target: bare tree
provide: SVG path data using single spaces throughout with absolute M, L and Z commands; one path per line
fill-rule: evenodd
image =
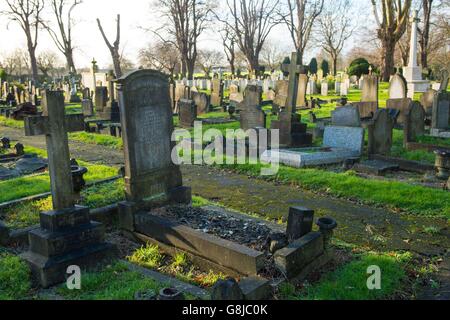
M 54 74 L 56 69 L 59 67 L 60 63 L 59 59 L 56 53 L 55 53 L 51 51 L 45 51 L 38 54 L 37 58 L 37 62 L 39 70 L 43 73 L 44 77 L 48 78 L 51 74 Z
M 401 59 L 402 63 L 402 66 L 407 66 L 409 62 L 410 47 L 411 41 L 411 25 L 409 24 L 407 25 L 407 29 L 406 31 L 400 40 L 399 40 L 397 45 L 400 52 Z
M 216 12 L 216 16 L 219 20 L 226 24 L 236 37 L 237 44 L 241 52 L 245 55 L 251 72 L 258 73 L 260 65 L 259 62 L 259 57 L 265 42 L 272 29 L 282 21 L 276 11 L 281 1 L 277 0 L 226 0 L 228 11 L 228 16 L 222 17 Z
M 199 51 L 198 58 L 198 64 L 202 70 L 205 74 L 206 77 L 209 77 L 211 71 L 214 66 L 219 66 L 223 61 L 223 55 L 221 51 L 215 50 L 204 49 Z
M 97 21 L 98 27 L 105 42 L 111 54 L 114 68 L 115 76 L 119 79 L 122 75 L 121 61 L 120 46 L 121 27 L 120 24 L 120 14 L 117 15 L 116 24 L 116 38 L 113 44 L 111 44 L 107 37 L 104 31 L 101 23 L 99 19 L 97 17 Z
M 74 22 L 72 15 L 73 10 L 80 4 L 82 3 L 82 0 L 50 0 L 51 10 L 56 20 L 57 27 L 53 27 L 49 22 L 43 21 L 42 23 L 44 27 L 48 32 L 59 51 L 65 56 L 69 72 L 76 73 L 76 70 L 73 55 L 74 48 L 72 41 L 72 33 Z
M 352 6 L 349 0 L 336 0 L 327 6 L 322 15 L 318 18 L 319 26 L 318 30 L 319 36 L 319 40 L 323 48 L 330 57 L 333 63 L 333 75 L 337 75 L 337 66 L 338 58 L 346 42 L 352 35 L 354 31 L 354 26 L 352 26 L 352 15 L 351 8 Z
M 314 23 L 323 11 L 324 5 L 324 0 L 287 0 L 287 12 L 282 12 L 281 15 L 284 22 L 288 28 L 289 32 L 298 55 L 301 62 L 303 64 L 304 53 L 306 49 L 311 36 Z
M 171 76 L 172 80 L 174 78 L 175 74 L 179 73 L 181 68 L 180 63 L 180 59 L 179 54 L 176 47 L 170 43 L 161 41 L 153 45 L 148 45 L 147 48 L 144 48 L 139 51 L 139 63 L 144 67 L 158 70 L 159 71 L 167 73 Z
M 405 32 L 407 27 L 412 0 L 371 0 L 375 19 L 378 26 L 377 35 L 382 44 L 383 52 L 383 68 L 382 77 L 383 81 L 389 81 L 390 77 L 394 72 L 394 59 L 395 47 Z
M 162 41 L 171 43 L 178 49 L 182 64 L 182 74 L 189 79 L 193 79 L 194 70 L 198 52 L 197 47 L 198 39 L 205 29 L 210 17 L 210 12 L 215 6 L 215 1 L 211 0 L 156 0 L 156 4 L 160 11 L 163 18 L 169 22 L 163 24 L 163 26 L 153 31 Z
M 284 57 L 289 56 L 289 53 L 284 50 L 282 50 L 282 46 L 279 44 L 271 41 L 267 41 L 264 46 L 261 53 L 262 58 L 262 62 L 269 68 L 273 70 L 277 69 L 281 64 L 284 58 Z
M 225 54 L 228 62 L 230 66 L 231 74 L 234 75 L 236 74 L 236 37 L 231 30 L 227 24 L 220 33 L 221 36 Z
M 36 56 L 36 49 L 38 41 L 39 28 L 42 11 L 44 7 L 44 0 L 5 0 L 7 5 L 7 9 L 1 13 L 8 16 L 10 20 L 18 23 L 24 32 L 27 40 L 27 46 L 32 74 L 32 79 L 37 82 L 38 78 L 38 70 Z

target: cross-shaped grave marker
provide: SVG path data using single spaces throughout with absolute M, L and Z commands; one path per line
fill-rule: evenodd
M 290 64 L 282 64 L 282 72 L 288 72 L 289 74 L 288 96 L 286 100 L 286 111 L 290 111 L 291 113 L 295 113 L 296 109 L 297 96 L 298 90 L 298 75 L 303 72 L 304 72 L 304 68 L 301 64 L 300 57 L 296 52 L 293 52 L 291 58 Z
M 84 117 L 82 114 L 70 115 L 65 116 L 64 98 L 63 91 L 48 91 L 46 90 L 42 98 L 43 112 L 42 116 L 33 116 L 25 118 L 25 135 L 30 136 L 45 135 L 46 139 L 50 180 L 54 210 L 60 210 L 74 207 L 74 199 L 70 160 L 70 156 L 67 132 L 84 131 Z

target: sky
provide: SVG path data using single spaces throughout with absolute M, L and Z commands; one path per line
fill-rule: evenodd
M 111 64 L 111 57 L 98 29 L 95 18 L 100 18 L 104 29 L 111 42 L 115 40 L 115 21 L 117 13 L 121 14 L 122 27 L 121 46 L 125 56 L 136 63 L 139 50 L 155 40 L 155 36 L 143 30 L 142 27 L 153 28 L 160 26 L 161 21 L 151 4 L 151 0 L 84 0 L 82 4 L 77 7 L 73 13 L 77 23 L 74 29 L 73 42 L 76 47 L 75 55 L 75 61 L 77 68 L 89 67 L 93 57 L 96 59 L 100 68 L 108 68 Z M 5 16 L 0 16 L 0 56 L 4 56 L 18 47 L 26 48 L 25 36 L 17 23 L 8 21 Z M 292 43 L 285 26 L 278 26 L 272 32 L 269 39 L 275 44 L 283 47 L 287 52 L 293 49 Z M 54 44 L 46 31 L 42 30 L 39 35 L 37 52 L 50 51 L 58 52 Z M 212 47 L 221 48 L 220 38 L 213 32 L 208 32 L 201 36 L 199 43 L 200 48 Z M 320 48 L 314 48 L 307 53 L 307 58 L 312 57 Z M 0 12 L 6 8 L 5 0 L 0 0 Z M 352 46 L 356 39 L 350 39 L 347 48 Z M 358 4 L 366 0 L 352 0 Z M 46 10 L 45 17 L 51 17 L 50 13 Z M 64 61 L 62 55 L 60 60 Z

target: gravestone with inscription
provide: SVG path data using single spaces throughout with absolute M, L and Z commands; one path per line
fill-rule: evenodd
M 288 92 L 288 81 L 284 80 L 277 80 L 275 86 L 275 96 L 273 100 L 273 104 L 272 111 L 273 114 L 278 114 L 280 109 L 284 107 L 286 103 Z
M 296 106 L 299 108 L 305 108 L 307 107 L 306 94 L 308 82 L 308 75 L 306 74 L 300 74 L 299 77 L 298 82 L 298 86 L 297 99 Z
M 239 104 L 239 108 L 241 111 L 241 115 L 240 119 L 241 127 L 244 130 L 255 128 L 266 128 L 266 116 L 264 112 L 261 108 L 262 96 L 262 88 L 256 85 L 247 85 L 245 92 L 245 97 L 242 103 Z
M 335 109 L 332 113 L 332 125 L 335 126 L 358 127 L 361 127 L 361 121 L 360 117 L 359 110 L 353 106 L 349 105 L 349 106 L 340 107 Z
M 133 231 L 135 227 L 134 216 L 140 210 L 148 209 L 170 203 L 189 203 L 191 199 L 191 192 L 189 188 L 183 187 L 181 171 L 178 165 L 173 162 L 172 154 L 175 144 L 171 139 L 174 129 L 169 90 L 169 82 L 167 76 L 157 71 L 151 70 L 137 70 L 118 79 L 119 102 L 121 114 L 122 134 L 124 143 L 125 165 L 125 188 L 127 202 L 119 204 L 119 213 L 121 226 L 126 230 Z
M 406 113 L 407 113 L 411 105 L 412 101 L 413 100 L 409 98 L 405 98 L 403 99 L 388 99 L 386 102 L 386 108 L 388 109 L 392 109 L 397 110 L 400 112 L 398 117 L 397 119 L 397 123 L 403 125 L 405 122 Z
M 221 106 L 223 101 L 223 83 L 220 79 L 216 78 L 215 77 L 212 81 L 211 103 L 212 106 Z
M 52 211 L 40 213 L 40 228 L 30 231 L 29 236 L 29 251 L 21 256 L 30 264 L 32 272 L 42 286 L 46 288 L 64 281 L 68 267 L 74 265 L 84 268 L 97 265 L 101 259 L 114 256 L 114 246 L 104 242 L 104 230 L 101 224 L 91 221 L 88 207 L 75 206 L 75 200 L 67 132 L 80 131 L 84 129 L 83 115 L 75 115 L 65 116 L 64 101 L 64 95 L 62 91 L 45 91 L 43 98 L 43 112 L 42 116 L 25 117 L 25 136 L 45 135 L 47 144 L 49 172 L 51 185 L 53 209 Z
M 402 99 L 407 98 L 407 89 L 408 91 L 407 83 L 406 79 L 400 74 L 395 74 L 391 79 L 389 85 L 389 99 Z

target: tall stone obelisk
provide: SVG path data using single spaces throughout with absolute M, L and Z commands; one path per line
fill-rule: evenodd
M 412 17 L 411 22 L 412 23 L 411 30 L 411 36 L 410 53 L 408 66 L 404 66 L 403 72 L 404 76 L 408 83 L 408 98 L 414 98 L 414 93 L 418 92 L 422 93 L 427 91 L 430 86 L 429 81 L 423 80 L 422 75 L 422 67 L 418 65 L 417 57 L 418 55 L 418 23 L 420 20 L 418 17 L 418 12 L 419 11 L 415 10 Z

